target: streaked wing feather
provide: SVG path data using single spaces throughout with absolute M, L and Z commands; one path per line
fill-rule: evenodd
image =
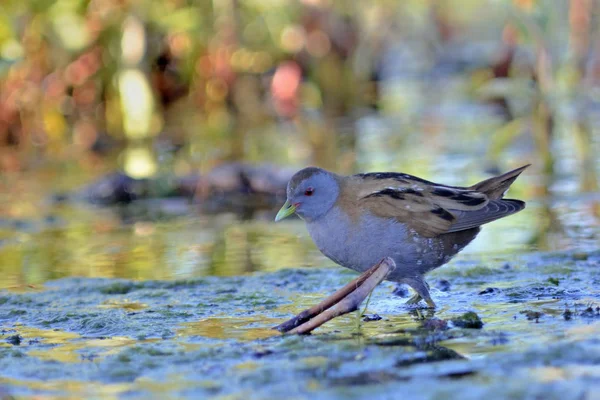
M 386 193 L 380 196 L 376 195 L 371 195 L 362 199 L 361 205 L 366 208 L 373 214 L 383 218 L 393 218 L 400 222 L 407 224 L 413 229 L 422 235 L 429 237 L 435 236 L 448 230 L 455 220 L 454 216 L 442 208 L 436 206 L 426 201 L 426 199 L 405 197 L 403 200 L 395 199 Z
M 456 212 L 465 213 L 478 210 L 486 207 L 489 200 L 485 194 L 464 188 L 440 185 L 405 174 L 383 173 L 374 173 L 359 175 L 354 191 L 358 197 L 359 205 L 368 210 L 373 214 L 385 218 L 393 218 L 407 225 L 423 236 L 432 237 L 447 232 L 457 221 Z
M 519 200 L 505 199 L 500 200 L 490 200 L 486 206 L 478 210 L 472 211 L 464 211 L 452 212 L 456 217 L 456 221 L 450 227 L 448 232 L 455 232 L 465 230 L 479 226 L 515 213 L 525 208 L 525 203 Z

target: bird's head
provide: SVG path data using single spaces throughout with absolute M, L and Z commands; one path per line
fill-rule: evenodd
M 303 219 L 308 221 L 312 221 L 320 217 L 328 212 L 336 202 L 340 191 L 338 177 L 334 174 L 326 170 L 314 167 L 308 167 L 297 172 L 290 180 L 287 187 L 287 200 L 276 216 L 275 221 L 279 221 L 295 213 Z

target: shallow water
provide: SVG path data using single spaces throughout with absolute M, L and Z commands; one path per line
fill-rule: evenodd
M 277 224 L 272 222 L 276 210 L 257 212 L 252 220 L 242 219 L 234 214 L 202 215 L 184 200 L 166 200 L 145 205 L 150 216 L 144 215 L 136 221 L 124 223 L 121 218 L 126 211 L 96 208 L 82 204 L 64 204 L 50 207 L 46 215 L 22 218 L 0 218 L 0 288 L 14 288 L 42 284 L 48 280 L 71 276 L 144 279 L 180 279 L 204 276 L 235 276 L 260 271 L 274 271 L 285 268 L 335 265 L 320 254 L 308 236 L 301 220 L 292 220 Z M 529 201 L 526 211 L 486 226 L 476 240 L 461 253 L 460 260 L 472 256 L 481 259 L 505 258 L 508 262 L 513 255 L 534 251 L 560 250 L 587 251 L 597 248 L 599 229 L 594 213 L 600 197 L 591 195 L 586 198 L 566 198 L 554 201 Z M 164 213 L 166 207 L 172 214 Z
M 328 398 L 344 394 L 356 398 L 368 393 L 378 398 L 392 398 L 396 389 L 430 398 L 460 391 L 462 397 L 470 398 L 538 395 L 548 398 L 591 398 L 598 385 L 600 354 L 600 294 L 597 267 L 600 262 L 600 252 L 541 253 L 512 256 L 509 264 L 501 257 L 483 263 L 474 259 L 457 261 L 429 278 L 434 288 L 442 277 L 450 283 L 448 291 L 432 290 L 440 309 L 435 312 L 405 307 L 402 299 L 391 294 L 393 286 L 386 282 L 375 291 L 367 313 L 378 313 L 382 320 L 358 324 L 354 313 L 332 321 L 308 337 L 282 336 L 270 328 L 309 305 L 350 279 L 352 275 L 338 268 L 292 268 L 240 277 L 209 277 L 162 281 L 150 280 L 139 281 L 99 278 L 67 278 L 51 281 L 41 287 L 4 292 L 0 298 L 4 340 L 0 344 L 2 384 L 10 393 L 24 395 L 145 397 L 150 396 L 213 396 L 231 398 L 313 397 Z M 484 323 L 483 329 L 465 329 L 435 324 L 436 319 L 447 321 L 460 317 L 465 311 L 475 311 Z M 426 383 L 435 378 L 435 387 Z

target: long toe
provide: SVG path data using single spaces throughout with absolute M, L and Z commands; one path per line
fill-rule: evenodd
M 422 299 L 422 297 L 418 294 L 416 294 L 411 297 L 411 298 L 407 300 L 405 304 L 406 304 L 410 305 L 419 303 Z
M 436 305 L 434 301 L 430 298 L 426 299 L 425 300 L 429 308 L 435 309 L 436 307 Z

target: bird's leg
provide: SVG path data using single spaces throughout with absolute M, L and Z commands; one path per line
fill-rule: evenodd
M 429 293 L 429 286 L 422 277 L 413 277 L 404 279 L 403 282 L 407 284 L 413 288 L 417 293 L 407 301 L 406 304 L 417 304 L 421 300 L 425 300 L 429 308 L 437 308 Z
M 407 300 L 405 304 L 406 304 L 410 305 L 419 303 L 422 299 L 422 298 L 417 292 L 416 294 L 411 297 L 411 298 Z
M 388 274 L 397 267 L 391 258 L 387 257 L 366 271 L 358 277 L 315 306 L 303 311 L 295 317 L 285 322 L 274 328 L 284 333 L 301 334 L 306 334 L 332 319 L 339 316 L 356 310 L 361 303 L 372 291 L 379 283 L 385 279 Z

